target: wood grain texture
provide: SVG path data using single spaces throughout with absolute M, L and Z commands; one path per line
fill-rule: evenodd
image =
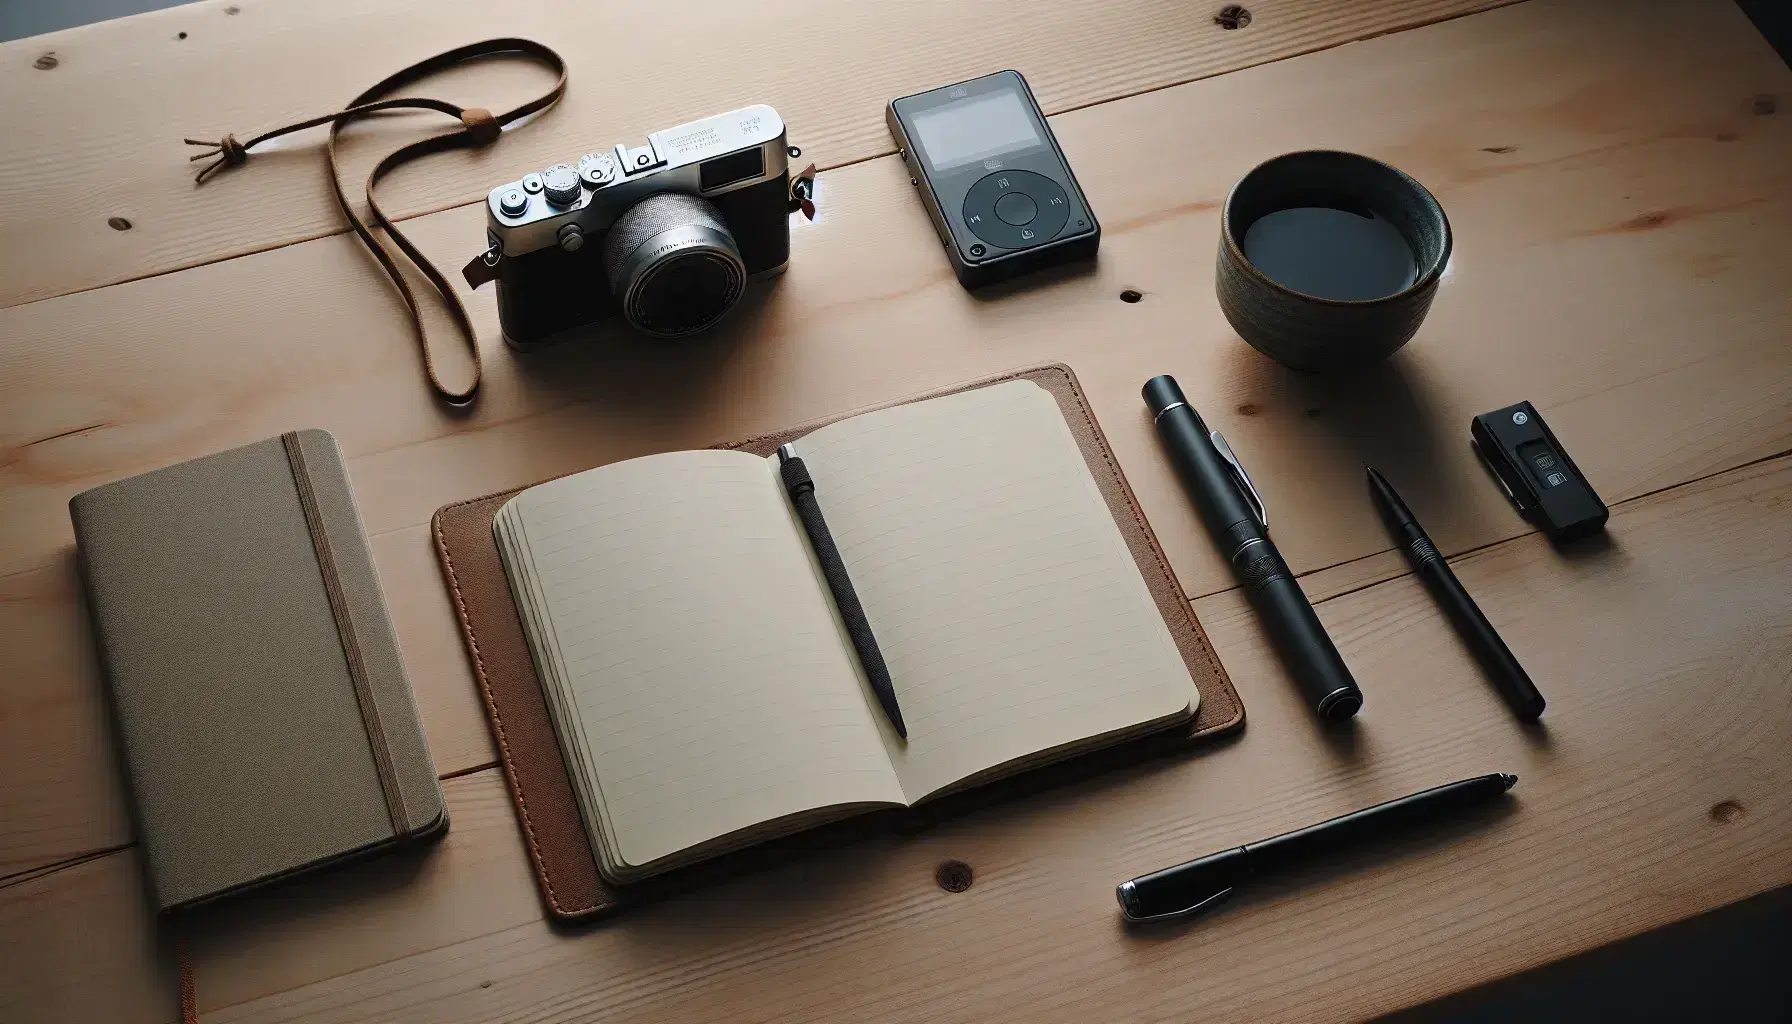
M 1755 114 L 1754 97 L 1792 94 L 1792 76 L 1735 10 L 1688 1 L 1640 6 L 1538 1 L 1058 116 L 1053 122 L 1108 230 L 1099 268 L 988 298 L 971 298 L 955 284 L 896 160 L 874 160 L 823 175 L 823 217 L 795 226 L 791 272 L 722 333 L 669 347 L 610 331 L 524 359 L 503 348 L 489 291 L 471 296 L 491 377 L 476 415 L 455 420 L 429 398 L 399 309 L 351 239 L 335 236 L 158 278 L 0 311 L 0 574 L 41 570 L 68 558 L 67 497 L 88 486 L 297 427 L 326 426 L 340 437 L 371 533 L 415 532 L 438 506 L 617 458 L 741 437 L 1032 362 L 1072 364 L 1186 590 L 1208 595 L 1232 584 L 1159 454 L 1136 390 L 1152 373 L 1174 372 L 1197 407 L 1234 442 L 1266 496 L 1282 551 L 1302 573 L 1386 551 L 1389 542 L 1363 494 L 1362 461 L 1386 471 L 1448 552 L 1468 550 L 1525 530 L 1466 449 L 1468 418 L 1524 397 L 1536 403 L 1608 502 L 1633 496 L 1792 448 L 1792 250 L 1792 117 Z M 1456 262 L 1424 330 L 1392 363 L 1368 373 L 1318 379 L 1285 372 L 1238 341 L 1219 314 L 1211 284 L 1218 204 L 1230 182 L 1260 158 L 1305 145 L 1337 145 L 1391 160 L 1438 193 L 1456 226 Z M 54 708 L 97 707 L 92 678 L 67 651 L 7 707 L 8 726 L 29 741 L 0 755 L 0 799 L 42 816 L 0 846 L 26 852 L 52 834 L 115 843 L 117 798 L 87 759 L 99 740 L 75 734 Z M 440 767 L 449 772 L 491 761 L 437 573 L 419 543 L 379 562 Z M 70 608 L 71 589 L 0 605 L 0 652 Z M 415 221 L 417 238 L 446 259 L 479 233 L 479 211 L 462 208 Z M 1135 159 L 1148 142 L 1169 153 L 1161 162 Z M 1127 286 L 1146 292 L 1136 305 L 1115 298 Z M 56 797 L 13 794 L 55 784 Z
M 0 620 L 5 624 L 0 642 L 0 780 L 0 879 L 37 867 L 131 841 L 131 827 L 90 631 L 71 549 L 47 566 L 0 578 Z
M 1456 559 L 1455 568 L 1552 701 L 1542 729 L 1515 725 L 1418 583 L 1406 575 L 1320 603 L 1320 615 L 1361 678 L 1368 701 L 1353 733 L 1341 738 L 1318 731 L 1236 591 L 1205 598 L 1196 607 L 1252 711 L 1251 727 L 1234 743 L 988 809 L 914 837 L 867 842 L 639 911 L 599 929 L 561 933 L 545 924 L 501 780 L 491 771 L 447 783 L 454 828 L 434 852 L 374 862 L 221 907 L 193 928 L 201 1008 L 216 1021 L 831 1020 L 1246 1020 L 1363 1018 L 1522 970 L 1792 881 L 1792 593 L 1792 458 L 1779 458 L 1618 506 L 1605 542 L 1561 553 L 1533 534 Z M 128 852 L 0 891 L 0 1009 L 32 1021 L 156 1019 L 173 994 L 136 896 Z M 1520 775 L 1511 807 L 1254 892 L 1193 927 L 1131 934 L 1120 926 L 1111 885 L 1142 871 L 1452 779 L 1498 769 Z M 971 863 L 977 880 L 964 894 L 942 892 L 931 875 L 947 857 Z M 159 970 L 164 1002 L 131 1009 L 111 993 L 155 992 Z
M 807 159 L 832 167 L 892 152 L 881 110 L 894 97 L 1011 66 L 1026 73 L 1047 112 L 1059 112 L 1499 5 L 1505 0 L 1256 0 L 1250 26 L 1228 32 L 1213 21 L 1218 8 L 1169 0 L 1117 0 L 1045 5 L 1020 0 L 968 3 L 772 0 L 760 3 L 702 0 L 681 4 L 675 17 L 654 4 L 568 0 L 511 5 L 465 0 L 335 0 L 297 4 L 250 0 L 213 0 L 0 45 L 0 92 L 9 98 L 0 120 L 10 141 L 0 167 L 0 307 L 164 272 L 345 230 L 326 185 L 317 130 L 269 143 L 243 170 L 196 189 L 182 137 L 240 136 L 331 110 L 403 65 L 476 39 L 524 35 L 558 49 L 568 62 L 570 90 L 558 107 L 485 152 L 442 155 L 393 177 L 386 209 L 405 215 L 476 201 L 491 187 L 536 168 L 663 127 L 758 101 L 778 107 Z M 544 90 L 546 71 L 495 63 L 445 75 L 407 91 L 499 111 Z M 348 134 L 343 180 L 362 182 L 379 154 L 454 125 L 444 117 L 398 116 Z M 127 233 L 107 226 L 118 215 L 133 222 Z M 36 67 L 46 51 L 58 59 L 50 71 Z
M 123 780 L 113 750 L 113 735 L 79 586 L 72 549 L 49 566 L 0 578 L 0 618 L 7 640 L 0 644 L 0 680 L 6 680 L 5 713 L 0 717 L 0 841 L 0 878 L 133 840 Z M 419 701 L 419 710 L 438 772 L 448 776 L 496 763 L 496 754 L 425 525 L 375 536 L 370 543 L 413 688 L 431 699 Z

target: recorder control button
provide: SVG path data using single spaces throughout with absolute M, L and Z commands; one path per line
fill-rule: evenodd
M 521 184 L 524 191 L 529 194 L 537 194 L 543 191 L 544 186 L 542 176 L 537 173 L 528 173 L 521 180 Z
M 1001 196 L 994 205 L 995 213 L 1000 220 L 1011 226 L 1024 226 L 1033 221 L 1039 211 L 1037 205 L 1029 195 L 1019 192 L 1011 192 Z
M 975 182 L 967 192 L 961 211 L 964 224 L 980 239 L 992 245 L 1007 249 L 1026 249 L 1052 240 L 1063 230 L 1069 218 L 1068 196 L 1064 188 L 1046 176 L 1026 170 L 1000 170 L 989 173 Z

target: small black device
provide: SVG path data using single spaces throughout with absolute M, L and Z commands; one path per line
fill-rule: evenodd
M 1173 376 L 1161 375 L 1148 380 L 1141 391 L 1167 455 L 1222 555 L 1226 557 L 1289 671 L 1318 716 L 1329 724 L 1347 721 L 1361 709 L 1364 696 L 1289 567 L 1268 535 L 1266 508 L 1250 477 L 1220 431 L 1210 430 L 1186 399 Z
M 462 270 L 472 288 L 495 279 L 502 332 L 512 347 L 527 350 L 568 329 L 617 314 L 643 333 L 666 338 L 694 333 L 713 325 L 739 301 L 747 282 L 783 272 L 789 256 L 789 214 L 807 195 L 793 191 L 785 124 L 771 106 L 753 105 L 649 134 L 640 144 L 621 143 L 498 186 L 488 193 L 487 249 Z
M 1473 417 L 1470 436 L 1476 451 L 1520 514 L 1556 542 L 1567 541 L 1602 530 L 1609 516 L 1608 509 L 1529 401 Z
M 959 280 L 967 288 L 975 288 L 1064 261 L 1093 258 L 1099 245 L 1100 227 L 1022 75 L 1009 70 L 893 100 L 886 111 L 889 127 Z

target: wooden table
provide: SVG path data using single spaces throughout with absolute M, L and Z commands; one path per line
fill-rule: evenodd
M 372 862 L 219 908 L 194 927 L 199 1000 L 206 1021 L 771 1020 L 1238 1020 L 1358 1018 L 1422 1002 L 1792 882 L 1792 73 L 1728 1 L 1254 0 L 1246 27 L 1217 25 L 1218 0 L 758 3 L 636 4 L 214 0 L 0 47 L 0 611 L 0 1020 L 159 1021 L 174 1016 L 172 951 L 148 917 L 73 566 L 67 497 L 91 485 L 304 425 L 332 429 L 345 449 L 454 820 L 451 834 L 427 854 Z M 546 924 L 426 533 L 439 504 L 636 454 L 714 442 L 1046 359 L 1074 366 L 1250 713 L 1237 742 L 999 807 L 915 837 L 863 843 L 569 934 Z M 616 334 L 522 359 L 503 347 L 489 290 L 469 296 L 489 376 L 477 413 L 453 418 L 427 394 L 401 307 L 329 204 L 314 136 L 297 138 L 196 190 L 179 137 L 245 132 L 330 108 L 402 63 L 467 40 L 526 35 L 562 49 L 572 66 L 567 100 L 486 152 L 438 156 L 391 182 L 391 205 L 444 267 L 479 248 L 483 190 L 528 168 L 741 102 L 774 103 L 822 174 L 820 217 L 794 225 L 791 271 L 720 336 L 668 347 Z M 1406 168 L 1440 196 L 1457 230 L 1454 262 L 1423 332 L 1385 367 L 1339 378 L 1291 375 L 1242 344 L 1219 316 L 1211 282 L 1218 207 L 1232 181 L 1263 157 L 1312 146 L 1354 149 Z M 1027 73 L 1107 230 L 1098 270 L 978 300 L 954 282 L 881 125 L 888 98 L 1007 65 Z M 1283 548 L 1369 696 L 1352 739 L 1317 731 L 1163 464 L 1136 392 L 1156 372 L 1171 372 L 1252 466 Z M 1182 931 L 1133 936 L 1120 927 L 1111 886 L 1130 875 L 1450 779 L 1496 769 L 1522 777 L 1509 814 L 1257 895 Z M 1468 453 L 1468 417 L 1523 398 L 1535 401 L 1613 508 L 1606 541 L 1558 553 L 1517 519 Z M 1545 729 L 1516 727 L 1374 521 L 1359 475 L 1365 460 L 1390 473 L 1551 701 Z M 454 74 L 423 91 L 495 109 L 542 86 L 538 72 L 493 65 Z M 440 122 L 400 118 L 350 132 L 346 176 Z M 948 857 L 973 865 L 975 886 L 953 895 L 932 878 Z M 449 374 L 466 372 L 437 322 Z

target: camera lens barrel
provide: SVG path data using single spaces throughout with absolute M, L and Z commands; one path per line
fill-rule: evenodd
M 627 321 L 646 334 L 675 337 L 699 332 L 713 325 L 737 304 L 745 288 L 746 269 L 738 247 L 720 213 L 708 201 L 684 193 L 666 192 L 646 197 L 617 219 L 604 242 L 605 273 Z

